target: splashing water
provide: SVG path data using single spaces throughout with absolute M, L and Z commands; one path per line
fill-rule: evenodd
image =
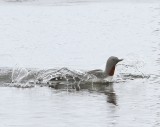
M 109 83 L 102 79 L 97 77 L 96 75 L 88 73 L 87 71 L 75 70 L 68 68 L 65 67 L 56 69 L 58 68 L 43 70 L 39 70 L 29 69 L 18 67 L 14 67 L 16 68 L 13 68 L 11 77 L 12 83 L 7 86 L 27 88 L 34 87 L 38 85 L 43 86 L 47 86 L 55 88 L 65 88 L 68 92 L 68 89 L 74 89 L 79 90 L 83 87 L 81 86 L 87 86 L 89 83 L 89 85 L 93 90 L 94 88 L 94 84 L 105 84 Z M 149 76 L 144 74 L 140 69 L 143 68 L 144 64 L 144 62 L 139 60 L 132 59 L 126 60 L 122 64 L 118 64 L 118 65 L 116 68 L 117 71 L 115 71 L 119 73 L 115 75 L 116 81 L 112 81 L 117 83 L 120 82 L 124 82 L 129 79 L 130 80 L 136 79 L 139 78 L 149 78 Z M 126 72 L 129 71 L 129 73 Z
M 121 79 L 126 80 L 128 79 L 133 80 L 139 78 L 149 78 L 150 76 L 146 74 L 145 73 L 145 63 L 143 58 L 141 58 L 138 56 L 134 54 L 129 54 L 125 60 L 126 61 L 123 61 L 121 65 L 120 63 L 117 69 L 118 73 L 119 72 L 117 76 L 117 77 L 121 77 Z
M 31 70 L 21 67 L 16 67 L 12 69 L 11 82 L 12 83 L 7 83 L 4 85 L 11 87 L 26 88 L 34 87 L 36 85 L 34 84 L 36 77 L 35 79 L 37 72 L 33 71 L 35 70 Z
M 22 68 L 18 67 L 19 68 L 14 68 L 12 72 L 12 83 L 21 83 L 22 82 L 24 78 L 28 76 L 28 70 L 26 68 Z
M 96 78 L 97 80 L 97 77 L 91 74 L 89 74 L 86 72 L 78 70 L 74 70 L 67 68 L 62 68 L 58 69 L 51 69 L 42 71 L 38 74 L 37 79 L 38 83 L 43 84 L 50 84 L 48 85 L 55 88 L 57 84 L 60 85 L 66 85 L 67 91 L 70 86 L 75 88 L 80 89 L 80 85 L 82 82 L 86 82 L 88 81 L 93 82 Z

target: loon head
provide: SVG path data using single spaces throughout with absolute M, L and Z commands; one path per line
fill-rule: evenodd
M 117 63 L 123 60 L 124 59 L 119 59 L 116 57 L 114 56 L 112 56 L 108 58 L 106 65 L 105 72 L 104 71 L 105 77 L 110 77 L 108 76 L 113 77 L 115 71 L 115 67 Z

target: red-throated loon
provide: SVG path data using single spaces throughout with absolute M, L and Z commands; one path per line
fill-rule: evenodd
M 115 71 L 115 67 L 117 63 L 123 60 L 124 59 L 118 59 L 117 57 L 113 56 L 112 56 L 108 58 L 105 69 L 104 71 L 99 69 L 93 70 L 86 72 L 87 73 L 96 77 L 96 79 L 92 82 L 103 82 L 103 81 L 107 82 L 111 82 Z M 59 75 L 50 76 L 50 75 L 46 77 L 49 77 L 49 79 L 47 79 L 48 83 L 50 82 L 55 83 L 65 81 L 75 80 L 74 81 L 77 79 L 77 81 L 81 80 L 81 77 L 80 77 L 76 75 L 74 77 L 74 72 L 73 72 L 66 68 L 63 68 L 61 69 L 56 71 L 56 72 L 61 72 Z M 68 72 L 72 73 L 70 74 L 63 75 L 63 72 L 64 71 L 65 73 L 65 69 Z M 83 79 L 83 77 L 85 75 L 81 75 Z M 62 70 L 64 70 L 63 71 L 62 72 L 61 71 Z M 42 80 L 43 82 L 43 77 Z
M 118 59 L 117 57 L 113 56 L 112 56 L 108 58 L 105 69 L 104 71 L 100 70 L 96 70 L 88 71 L 88 73 L 96 76 L 97 78 L 105 80 L 110 82 L 112 79 L 115 71 L 115 67 L 117 63 L 123 60 L 124 59 Z

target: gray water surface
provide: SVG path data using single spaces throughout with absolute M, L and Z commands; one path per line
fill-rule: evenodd
M 160 3 L 110 3 L 97 2 L 95 3 L 90 2 L 64 5 L 54 5 L 33 4 L 23 3 L 4 3 L 0 5 L 0 61 L 0 126 L 5 127 L 15 126 L 16 127 L 69 127 L 73 126 L 80 127 L 158 127 L 160 126 L 160 70 L 160 40 L 159 36 L 160 28 Z M 40 84 L 36 83 L 37 79 L 43 75 L 51 71 L 54 72 L 54 69 L 67 67 L 71 70 L 75 70 L 75 75 L 80 73 L 82 76 L 86 71 L 99 68 L 104 69 L 107 58 L 114 55 L 125 60 L 117 65 L 113 82 L 108 84 L 102 84 L 89 82 L 80 86 L 80 89 L 72 88 L 66 83 L 62 84 L 66 87 L 55 88 L 49 87 L 48 83 Z

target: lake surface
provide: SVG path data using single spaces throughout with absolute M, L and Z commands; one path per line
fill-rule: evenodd
M 41 127 L 68 127 L 72 126 L 81 127 L 136 127 L 140 126 L 145 127 L 160 127 L 160 120 L 160 64 L 160 3 L 147 3 L 143 2 L 139 3 L 121 2 L 83 2 L 49 2 L 44 4 L 44 1 L 31 1 L 27 2 L 0 2 L 0 67 L 0 126 L 7 127 L 13 126 L 18 127 L 32 127 L 36 126 Z M 110 55 L 125 59 L 116 66 L 116 72 L 112 83 L 107 84 L 95 83 L 91 82 L 80 85 L 78 91 L 75 87 L 71 88 L 68 82 L 63 84 L 60 88 L 52 88 L 46 83 L 37 83 L 39 77 L 43 77 L 47 75 L 53 75 L 57 70 L 62 69 L 62 74 L 72 74 L 72 76 L 80 75 L 84 75 L 86 71 L 94 69 L 104 69 L 106 61 Z

